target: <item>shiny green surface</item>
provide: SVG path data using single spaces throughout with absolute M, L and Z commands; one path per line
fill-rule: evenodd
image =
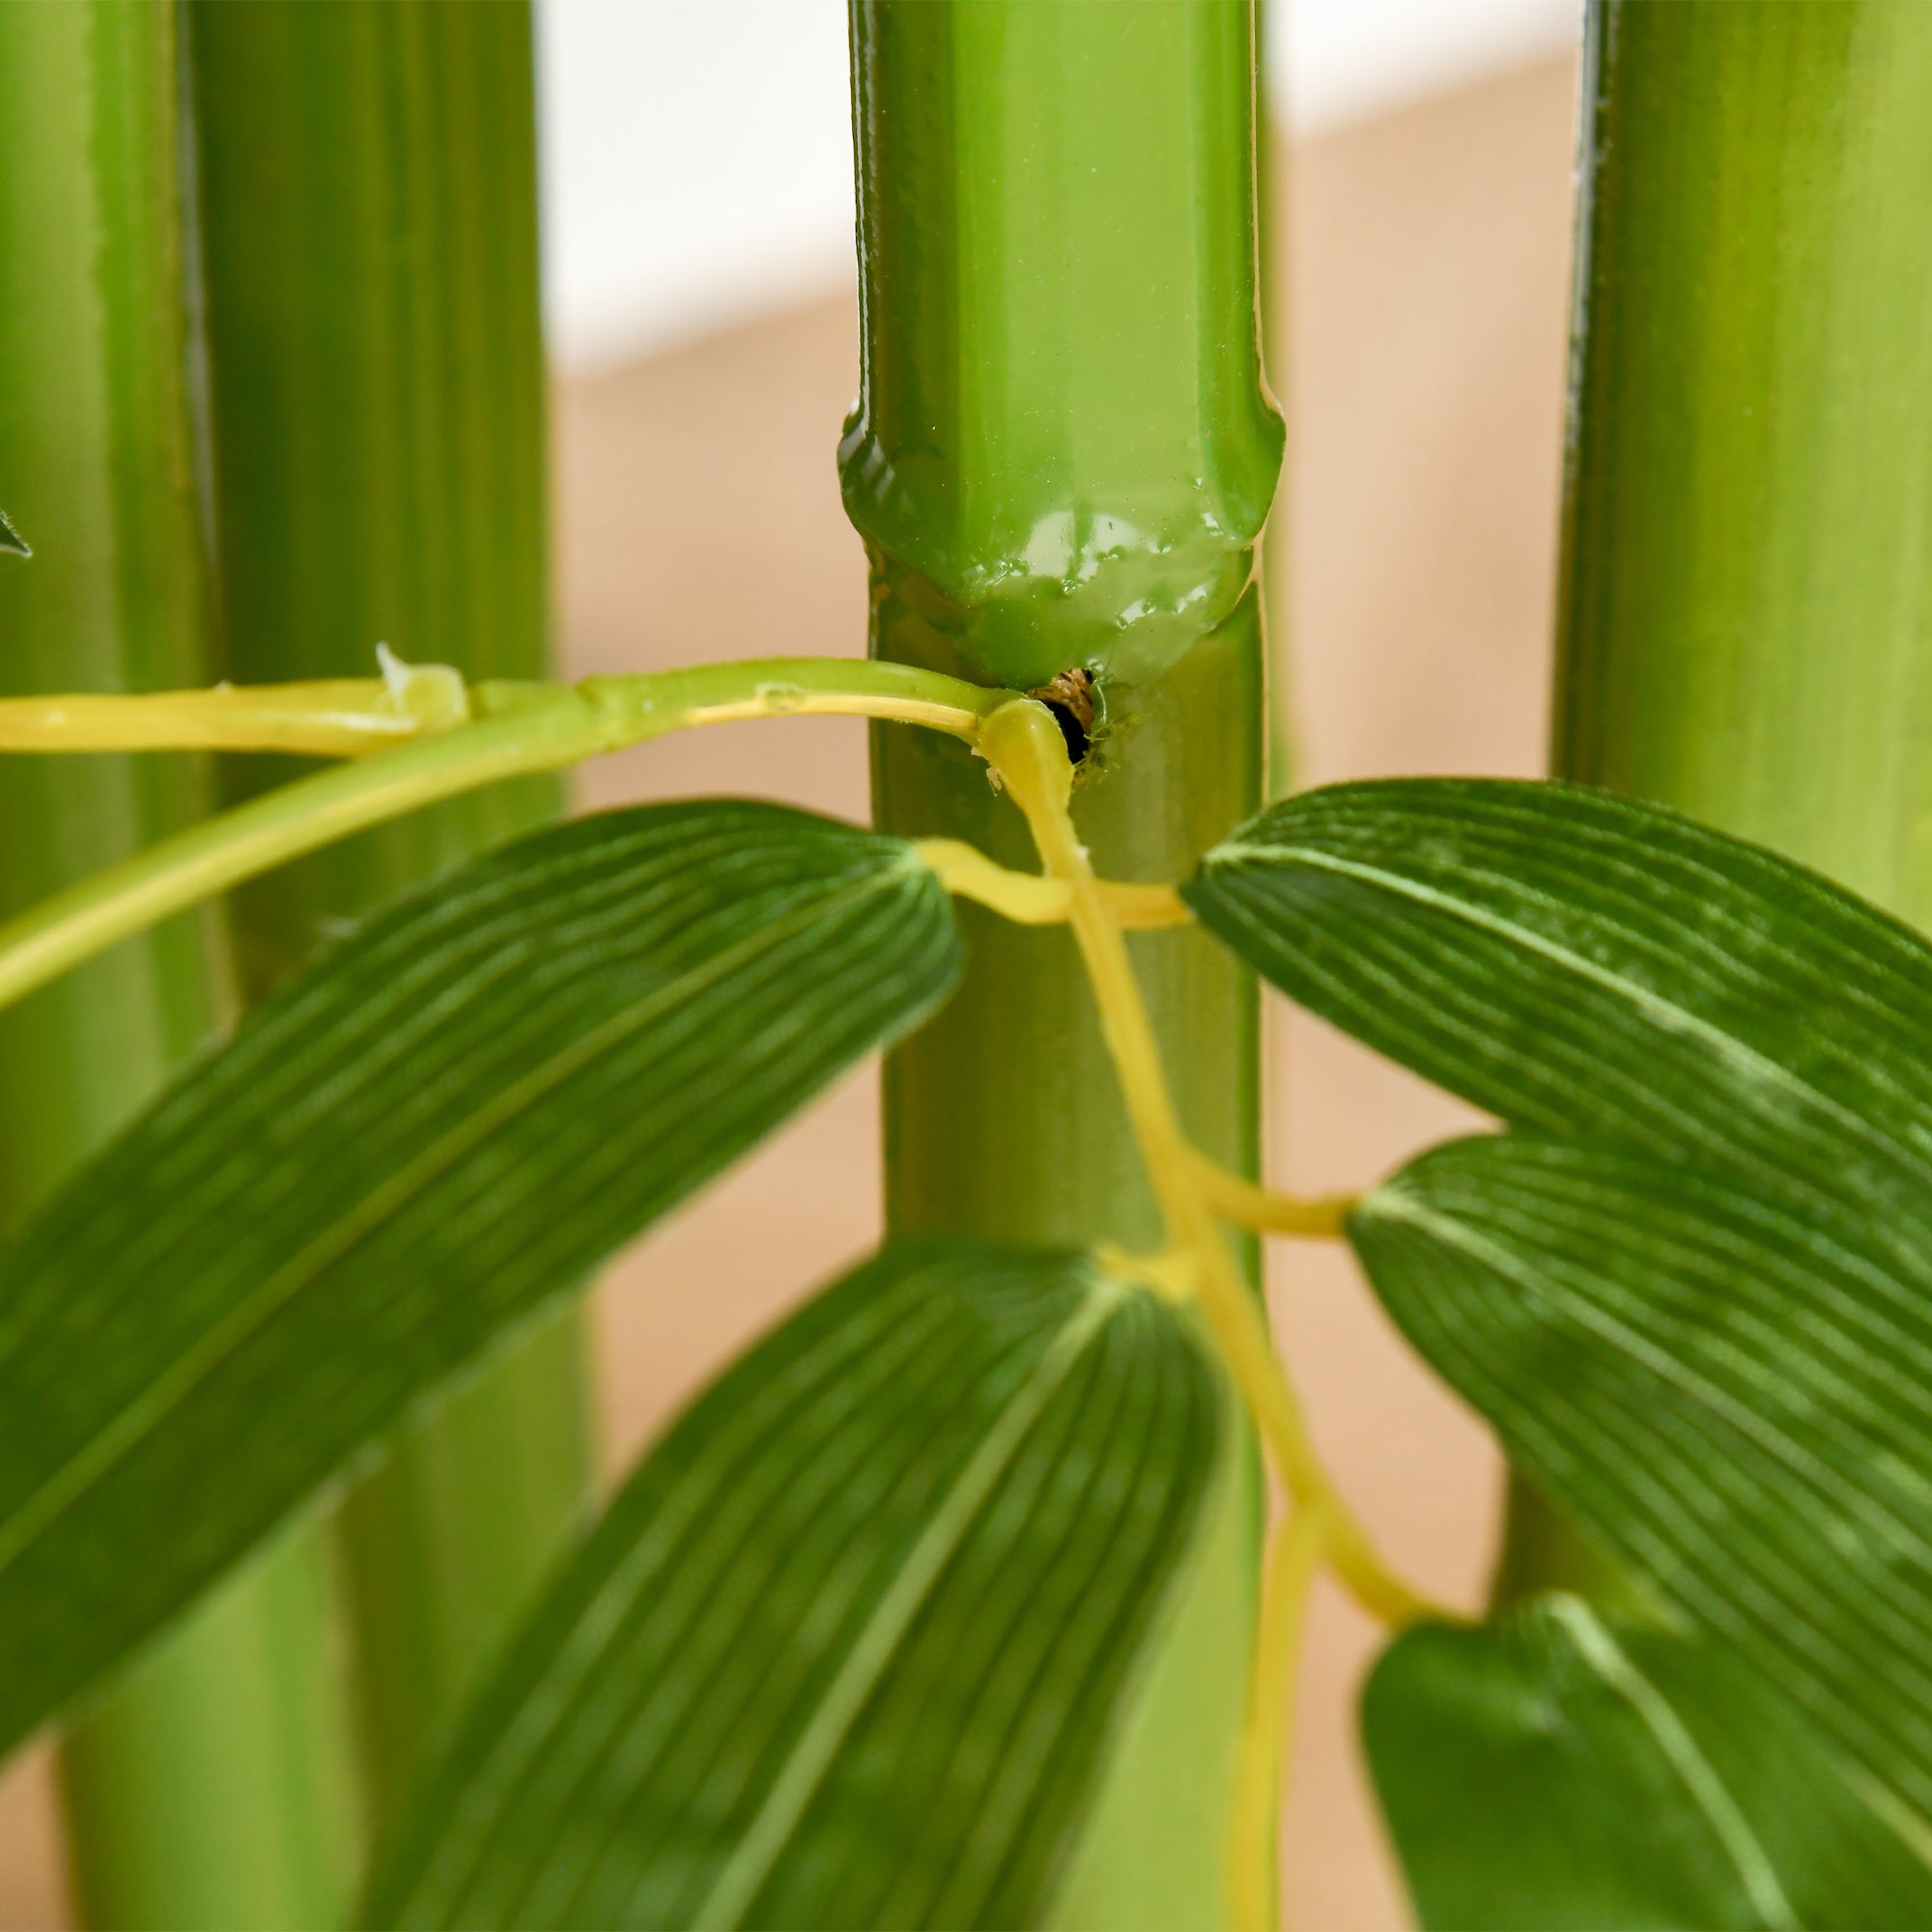
M 1587 56 L 1573 432 L 1568 463 L 1554 756 L 1560 774 L 1667 804 L 1804 860 L 1921 925 L 1932 912 L 1932 9 L 1879 0 L 1790 0 L 1772 8 L 1716 0 L 1593 6 Z M 1507 1580 L 1519 1586 L 1567 1576 L 1561 1534 L 1520 1503 L 1513 1513 Z
M 1261 385 L 1255 265 L 1253 16 L 1247 5 L 1177 0 L 853 0 L 861 214 L 863 396 L 839 451 L 846 510 L 870 546 L 923 579 L 930 617 L 961 663 L 988 681 L 1032 686 L 1073 662 L 1105 662 L 1143 676 L 1175 659 L 1235 608 L 1275 487 L 1283 429 Z
M 172 9 L 141 0 L 6 6 L 0 83 L 0 499 L 34 548 L 33 559 L 0 558 L 0 687 L 11 692 L 143 689 L 198 682 L 207 674 L 202 571 L 184 378 Z M 225 1924 L 297 1928 L 331 1920 L 346 1888 L 346 1751 L 329 1727 L 319 1624 L 323 1597 L 318 1545 L 298 1538 L 223 1590 L 69 1732 L 62 1766 L 78 1911 L 86 1923 L 123 1928 Z M 151 1095 L 172 1064 L 206 1038 L 224 1011 L 219 925 L 192 917 L 125 945 L 0 1017 L 0 1213 L 9 1223 Z M 0 900 L 10 912 L 184 824 L 206 804 L 207 772 L 185 759 L 95 757 L 0 764 Z
M 1174 879 L 1259 801 L 1264 711 L 1262 628 L 1252 554 L 1274 486 L 1283 433 L 1260 384 L 1255 276 L 1253 23 L 1248 7 L 1168 0 L 1077 0 L 1067 5 L 859 0 L 852 10 L 860 170 L 864 393 L 841 451 L 846 505 L 871 551 L 873 654 L 1022 687 L 1076 665 L 1097 671 L 1104 717 L 1073 810 L 1101 871 L 1127 879 Z M 1063 929 L 1024 930 L 964 906 L 969 977 L 938 1019 L 887 1062 L 887 1209 L 894 1232 L 944 1231 L 1008 1240 L 1153 1242 L 1158 1227 L 1071 940 Z M 1201 1564 L 1144 1691 L 1058 1912 L 1067 1926 L 1204 1927 L 1224 1922 L 1225 1814 L 1252 1630 L 1257 1516 L 1253 1459 L 1236 1458 Z M 1252 980 L 1197 933 L 1165 931 L 1132 940 L 1185 1122 L 1216 1157 L 1252 1173 L 1258 1143 L 1257 1004 Z M 969 838 L 1007 864 L 1037 867 L 1021 819 L 962 746 L 884 729 L 874 734 L 874 800 L 882 827 Z
M 544 379 L 538 311 L 530 22 L 526 5 L 465 0 L 432 6 L 262 0 L 189 6 L 206 276 L 224 668 L 238 682 L 368 673 L 379 640 L 407 661 L 455 664 L 472 678 L 542 676 L 547 667 Z M 581 1328 L 568 1317 L 455 1399 L 352 1496 L 341 1517 L 365 1757 L 376 1822 L 385 1816 L 423 1747 L 446 1721 L 539 1572 L 577 1521 L 588 1479 L 588 1437 Z M 539 779 L 453 801 L 299 863 L 236 896 L 240 952 L 250 989 L 269 985 L 346 918 L 557 810 L 556 786 Z M 286 780 L 299 764 L 268 757 L 228 766 L 240 794 Z

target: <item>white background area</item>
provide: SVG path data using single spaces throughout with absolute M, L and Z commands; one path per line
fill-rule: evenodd
M 842 0 L 538 0 L 543 140 L 546 301 L 553 353 L 569 369 L 640 353 L 836 289 L 855 274 L 845 12 Z M 1270 0 L 1267 70 L 1274 108 L 1297 133 L 1316 130 L 1575 45 L 1582 0 Z

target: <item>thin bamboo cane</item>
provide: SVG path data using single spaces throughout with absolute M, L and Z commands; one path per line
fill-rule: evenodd
M 150 689 L 206 677 L 203 572 L 186 395 L 176 122 L 175 9 L 142 0 L 9 8 L 0 75 L 0 496 L 36 552 L 0 569 L 0 676 L 10 691 Z M 347 1745 L 328 1703 L 321 1543 L 300 1533 L 225 1587 L 68 1731 L 62 1765 L 76 1912 L 84 1923 L 128 1931 L 192 1924 L 300 1929 L 333 1922 L 346 1900 L 351 1831 Z M 0 1207 L 10 1222 L 152 1094 L 173 1062 L 200 1043 L 223 1011 L 223 942 L 217 922 L 192 915 L 127 944 L 0 1017 Z M 13 911 L 187 822 L 207 805 L 206 769 L 185 758 L 11 760 L 0 771 L 0 899 Z
M 239 681 L 367 675 L 381 641 L 407 659 L 453 665 L 472 679 L 540 677 L 547 664 L 544 376 L 537 300 L 535 152 L 529 8 L 518 0 L 195 3 L 188 10 L 203 225 L 224 668 Z M 345 1505 L 341 1521 L 367 1780 L 378 1826 L 582 1509 L 590 1468 L 582 1325 L 569 1315 L 539 1331 L 404 1442 Z M 270 984 L 346 919 L 447 865 L 555 812 L 559 788 L 540 777 L 451 801 L 312 858 L 237 895 L 239 947 L 250 990 Z M 293 761 L 262 757 L 228 767 L 244 795 L 290 777 Z
M 853 0 L 852 26 L 860 180 L 864 387 L 840 454 L 847 508 L 872 557 L 874 655 L 1019 688 L 1091 671 L 1099 714 L 1074 808 L 1081 837 L 1109 876 L 1171 880 L 1258 800 L 1264 687 L 1254 551 L 1276 481 L 1283 432 L 1262 387 L 1256 320 L 1254 43 L 1250 8 L 1163 0 L 1037 7 L 1025 0 Z M 887 1218 L 895 1231 L 941 1229 L 1015 1240 L 1154 1242 L 1159 1227 L 1073 946 L 1065 931 L 1017 929 L 965 909 L 970 974 L 947 1010 L 887 1064 Z M 1252 1455 L 1235 1456 L 1211 1538 L 1129 1728 L 1060 1908 L 1066 1924 L 1201 1927 L 1225 1922 L 1229 1810 L 1255 1608 L 1258 1516 Z M 1253 983 L 1194 932 L 1137 934 L 1132 943 L 1187 1131 L 1224 1164 L 1252 1175 L 1258 1143 L 1257 1013 Z M 876 733 L 875 814 L 891 830 L 966 838 L 1013 867 L 1031 864 L 1024 822 L 961 747 Z
M 1788 0 L 1776 7 L 1737 7 L 1724 0 L 1601 1 L 1591 11 L 1586 53 L 1572 440 L 1568 463 L 1554 756 L 1560 774 L 1662 802 L 1806 860 L 1921 925 L 1932 920 L 1932 9 L 1879 0 Z M 1505 1591 L 1593 1573 L 1552 1517 L 1531 1497 L 1517 1498 L 1500 1582 Z

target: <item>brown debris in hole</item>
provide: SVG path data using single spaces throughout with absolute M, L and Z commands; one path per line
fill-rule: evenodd
M 1077 765 L 1088 753 L 1095 716 L 1093 674 L 1082 666 L 1061 670 L 1046 684 L 1031 689 L 1026 695 L 1046 704 L 1053 712 L 1066 742 L 1069 758 Z

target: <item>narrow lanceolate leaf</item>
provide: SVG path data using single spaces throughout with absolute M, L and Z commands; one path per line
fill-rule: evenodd
M 1363 1693 L 1362 1721 L 1367 1757 L 1421 1923 L 1435 1932 L 1638 1932 L 1638 1928 L 1805 1928 L 1833 1932 L 1932 1925 L 1932 1874 L 1868 1805 L 1815 1727 L 1720 1646 L 1602 1616 L 1575 1597 L 1546 1597 L 1485 1628 L 1416 1627 L 1398 1638 L 1378 1663 Z
M 22 556 L 31 556 L 32 551 L 26 540 L 4 512 L 0 510 L 0 554 L 8 554 Z
M 14 1743 L 156 1627 L 422 1396 L 746 1149 L 863 1052 L 908 1030 L 947 993 L 959 964 L 946 894 L 904 843 L 770 806 L 725 802 L 656 807 L 583 820 L 509 846 L 379 919 L 272 1000 L 63 1192 L 0 1266 L 0 1745 Z
M 1551 1143 L 1511 1135 L 1435 1149 L 1372 1193 L 1350 1220 L 1350 1235 L 1382 1301 L 1422 1354 L 1496 1427 L 1512 1459 L 1667 1604 L 1774 1680 L 1830 1734 L 1846 1757 L 1922 1818 L 1932 1814 L 1932 1275 L 1901 1271 L 1880 1231 L 1864 1217 L 1770 1204 L 1726 1179 L 1688 1165 L 1592 1145 Z
M 1554 784 L 1439 780 L 1344 784 L 1283 801 L 1210 852 L 1184 895 L 1205 923 L 1293 998 L 1382 1053 L 1517 1124 L 1599 1138 L 1728 1168 L 1758 1183 L 1867 1206 L 1915 1253 L 1932 1248 L 1932 951 L 1917 934 L 1802 867 L 1656 809 Z
M 567 1928 L 1016 1926 L 1037 1922 L 1103 1759 L 1111 1719 L 1186 1549 L 1222 1440 L 1220 1383 L 1173 1309 L 1079 1258 L 928 1239 L 886 1249 L 789 1320 L 707 1393 L 640 1466 L 471 1712 L 414 1826 L 376 1885 L 369 1915 L 374 1925 Z

